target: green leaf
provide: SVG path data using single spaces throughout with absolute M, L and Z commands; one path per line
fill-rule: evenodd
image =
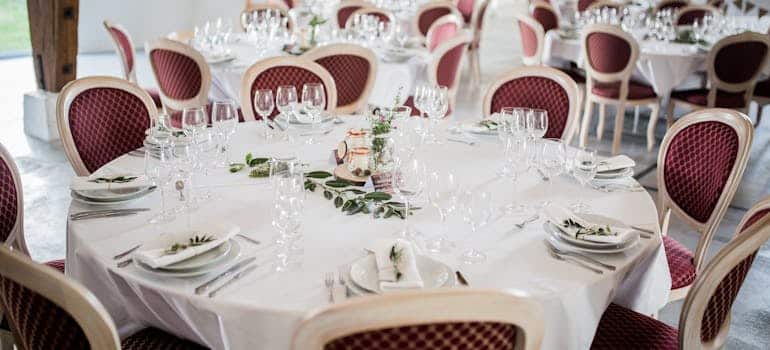
M 304 186 L 305 188 L 305 190 L 310 190 L 308 191 L 314 192 L 316 188 L 317 185 L 311 181 L 307 180 L 309 181 L 306 181 Z
M 351 208 L 354 204 L 354 200 L 346 200 L 342 206 L 342 210 L 345 211 L 346 211 Z
M 394 215 L 395 211 L 391 208 L 388 208 L 383 217 L 384 218 L 386 219 L 389 218 Z
M 252 158 L 248 163 L 250 167 L 255 167 L 258 165 L 266 163 L 268 160 L 269 162 L 269 158 Z
M 252 153 L 247 153 L 245 156 L 245 162 L 246 164 L 250 164 L 250 163 L 253 158 L 253 157 Z
M 349 192 L 360 195 L 361 194 L 365 194 L 366 192 L 362 190 L 356 189 L 346 189 L 341 192 Z
M 333 198 L 333 194 L 329 191 L 328 190 L 324 190 L 323 194 L 324 196 L 327 200 L 331 200 Z
M 365 199 L 379 201 L 386 201 L 391 199 L 393 197 L 389 194 L 384 192 L 372 192 L 365 195 L 364 198 Z
M 343 199 L 339 196 L 335 198 L 334 201 L 335 208 L 340 208 L 343 204 Z
M 231 164 L 230 165 L 230 169 L 228 170 L 232 173 L 236 173 L 242 170 L 246 165 L 242 163 L 233 163 Z
M 325 171 L 313 171 L 305 174 L 305 177 L 308 178 L 322 179 L 331 177 L 334 175 L 330 173 Z
M 338 179 L 336 180 L 330 180 L 325 182 L 325 185 L 330 187 L 337 188 L 342 188 L 350 186 L 352 186 L 352 183 L 346 180 Z
M 362 211 L 362 209 L 366 207 L 365 203 L 358 203 L 355 207 L 348 212 L 348 215 L 353 215 L 358 213 Z

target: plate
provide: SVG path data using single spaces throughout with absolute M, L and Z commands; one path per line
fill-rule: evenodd
M 207 56 L 205 59 L 206 63 L 210 64 L 214 64 L 226 62 L 231 61 L 236 59 L 236 55 L 231 53 L 226 54 L 218 56 Z
M 628 241 L 619 243 L 606 243 L 589 241 L 575 238 L 565 232 L 556 224 L 549 222 L 548 223 L 551 227 L 553 233 L 563 240 L 573 245 L 587 248 L 602 249 L 608 249 L 619 248 L 628 243 Z M 628 226 L 617 220 L 599 215 L 583 214 L 582 216 L 586 221 L 604 224 L 619 228 L 628 228 Z
M 615 179 L 633 176 L 634 172 L 633 173 L 633 168 L 622 168 L 624 169 L 619 169 L 603 172 L 597 172 L 594 179 Z
M 638 234 L 634 235 L 633 238 L 624 244 L 593 248 L 589 247 L 576 245 L 567 240 L 563 239 L 563 235 L 554 231 L 561 231 L 554 227 L 552 223 L 547 222 L 543 224 L 546 232 L 551 234 L 552 238 L 565 245 L 566 245 L 575 250 L 589 253 L 602 254 L 614 254 L 623 252 L 633 247 L 638 243 L 640 238 Z
M 418 270 L 423 280 L 424 285 L 424 289 L 428 289 L 452 286 L 456 285 L 456 278 L 452 269 L 448 266 L 436 260 L 419 254 L 416 258 Z M 380 289 L 375 257 L 372 253 L 358 260 L 353 263 L 350 268 L 350 280 L 357 286 L 370 293 L 382 293 Z
M 80 196 L 91 201 L 106 202 L 112 202 L 129 200 L 141 195 L 148 190 L 152 186 L 143 186 L 141 187 L 111 189 L 87 190 L 74 191 Z
M 496 135 L 498 130 L 490 130 L 489 128 L 479 125 L 476 121 L 471 123 L 464 123 L 460 125 L 462 130 L 473 134 L 484 135 Z
M 179 278 L 194 277 L 204 275 L 213 272 L 223 270 L 233 265 L 241 254 L 242 249 L 237 240 L 232 240 L 231 238 L 230 243 L 231 247 L 227 253 L 217 262 L 201 268 L 187 270 L 171 271 L 159 269 L 154 269 L 140 262 L 135 261 L 138 268 L 147 272 L 158 276 Z
M 281 120 L 293 125 L 297 125 L 310 126 L 317 124 L 325 124 L 331 122 L 336 118 L 330 113 L 323 111 L 321 114 L 321 121 L 318 123 L 313 123 L 309 121 L 309 116 L 307 119 L 303 118 L 297 118 L 295 114 L 293 114 L 290 116 L 280 116 Z M 299 114 L 304 114 L 300 112 Z
M 229 252 L 232 247 L 231 239 L 214 248 L 179 262 L 159 268 L 159 270 L 174 271 L 181 271 L 199 269 L 219 261 Z
M 155 185 L 147 188 L 143 191 L 136 194 L 130 197 L 117 201 L 103 201 L 90 199 L 81 195 L 74 191 L 71 191 L 71 196 L 74 201 L 85 204 L 95 206 L 104 206 L 119 205 L 131 202 L 144 196 L 150 193 L 156 189 Z

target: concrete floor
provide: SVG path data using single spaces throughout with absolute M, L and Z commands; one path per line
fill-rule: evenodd
M 65 248 L 65 232 L 66 214 L 69 203 L 68 184 L 73 172 L 64 156 L 60 143 L 50 144 L 26 137 L 23 132 L 22 94 L 35 89 L 31 58 L 0 59 L 0 75 L 4 82 L 0 88 L 0 142 L 9 149 L 21 169 L 25 200 L 25 232 L 33 258 L 41 261 L 64 257 Z M 474 118 L 481 114 L 480 101 L 487 85 L 503 72 L 520 65 L 518 30 L 513 21 L 514 12 L 524 11 L 525 3 L 521 1 L 500 0 L 487 19 L 481 54 L 483 77 L 481 87 L 475 89 L 466 83 L 461 87 L 456 115 L 461 118 Z M 759 254 L 733 308 L 732 326 L 727 344 L 728 349 L 770 349 L 770 337 L 766 334 L 770 326 L 770 294 L 766 291 L 770 283 L 770 248 L 766 245 Z M 749 165 L 732 207 L 728 212 L 711 247 L 712 255 L 732 238 L 733 231 L 747 208 L 770 192 L 768 172 L 770 165 L 770 123 L 766 122 L 756 132 Z M 643 134 L 631 133 L 633 116 L 628 114 L 622 150 L 638 162 L 637 172 L 654 166 L 658 150 L 646 152 Z M 119 75 L 120 69 L 117 57 L 111 53 L 80 55 L 78 62 L 78 76 Z M 690 248 L 694 248 L 699 236 L 680 221 L 674 220 L 671 235 Z M 151 87 L 154 83 L 145 55 L 139 53 L 137 62 L 140 85 Z M 681 303 L 668 305 L 660 314 L 661 319 L 677 327 Z M 613 124 L 609 117 L 603 141 L 590 140 L 593 146 L 608 154 Z M 654 195 L 657 187 L 654 170 L 639 179 Z M 640 130 L 644 130 L 648 116 L 643 110 Z M 666 123 L 659 123 L 658 138 L 662 137 Z M 465 75 L 462 81 L 468 81 Z

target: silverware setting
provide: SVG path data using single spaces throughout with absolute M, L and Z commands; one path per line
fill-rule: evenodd
M 322 136 L 327 135 L 333 131 L 335 129 L 329 129 L 320 133 L 314 132 L 310 132 L 302 133 L 299 135 L 303 137 L 312 136 Z
M 324 283 L 327 289 L 328 289 L 329 297 L 329 301 L 330 303 L 334 303 L 334 292 L 333 294 L 335 280 L 333 271 L 324 275 Z
M 245 268 L 239 272 L 230 279 L 215 289 L 211 291 L 208 295 L 209 298 L 212 298 L 226 287 L 239 280 L 246 276 L 255 270 L 259 265 L 255 263 Z
M 647 229 L 642 228 L 632 225 L 628 226 L 634 230 L 638 232 L 639 232 L 640 237 L 646 239 L 651 239 L 654 237 L 655 233 L 654 231 Z
M 69 219 L 73 221 L 84 220 L 104 218 L 118 217 L 129 216 L 138 214 L 138 212 L 113 212 L 111 213 L 107 213 L 88 215 L 71 218 Z
M 548 253 L 553 257 L 558 260 L 563 261 L 568 261 L 572 262 L 578 266 L 582 267 L 591 271 L 597 274 L 603 274 L 602 270 L 595 268 L 582 261 L 571 256 L 557 254 L 550 249 L 547 249 Z
M 141 244 L 137 244 L 137 245 L 123 252 L 118 254 L 113 257 L 113 260 L 119 260 L 132 253 L 138 249 L 143 245 Z
M 95 216 L 108 214 L 119 213 L 136 213 L 140 212 L 149 211 L 149 208 L 125 208 L 121 209 L 109 209 L 86 211 L 71 214 L 69 219 L 77 219 L 91 216 Z
M 126 260 L 121 262 L 117 263 L 117 267 L 119 268 L 123 268 L 133 263 L 133 259 L 130 258 Z
M 339 284 L 343 286 L 345 289 L 345 296 L 346 298 L 350 298 L 352 296 L 352 292 L 350 288 L 347 284 L 344 277 L 345 270 L 345 266 L 340 266 L 338 269 L 338 280 Z
M 464 139 L 460 138 L 449 137 L 448 136 L 446 140 L 450 142 L 454 142 L 466 144 L 472 146 L 473 146 L 477 143 L 475 141 L 471 140 Z
M 462 273 L 458 270 L 456 270 L 455 273 L 458 281 L 461 285 L 465 286 L 469 286 L 469 284 L 467 280 Z
M 257 257 L 251 257 L 242 260 L 208 281 L 195 288 L 195 294 L 200 294 L 204 293 L 207 289 L 217 282 L 225 278 L 234 274 L 243 267 L 255 261 Z
M 239 233 L 236 235 L 254 244 L 259 245 L 261 244 L 261 241 L 254 239 L 241 233 Z
M 523 229 L 529 224 L 539 219 L 540 218 L 539 214 L 535 214 L 530 217 L 519 223 L 514 224 L 514 225 L 518 230 L 522 230 Z
M 613 183 L 595 184 L 595 183 L 591 186 L 596 190 L 607 193 L 620 192 L 644 192 L 647 190 L 640 185 L 632 185 Z
M 560 249 L 555 245 L 551 239 L 547 239 L 545 242 L 546 246 L 554 253 L 558 255 L 566 256 L 570 256 L 584 261 L 584 262 L 608 269 L 615 272 L 616 268 L 614 265 L 607 264 L 597 260 L 587 255 L 577 252 Z

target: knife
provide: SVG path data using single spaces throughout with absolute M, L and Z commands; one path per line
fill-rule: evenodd
M 208 296 L 210 298 L 214 297 L 219 291 L 245 276 L 254 271 L 258 266 L 258 264 L 253 264 L 248 267 L 242 270 L 226 282 L 209 293 Z
M 149 211 L 149 208 L 126 208 L 124 209 L 108 209 L 102 210 L 84 211 L 76 213 L 70 214 L 70 218 L 74 219 L 75 218 L 86 216 L 115 213 L 128 212 L 138 212 Z
M 231 275 L 244 266 L 256 260 L 256 257 L 251 257 L 243 260 L 229 268 L 225 271 L 219 275 L 210 280 L 195 288 L 195 294 L 201 294 L 212 285 L 217 282 L 226 277 Z
M 469 286 L 469 284 L 462 274 L 458 269 L 457 271 L 455 271 L 456 276 L 461 285 L 465 286 Z
M 108 213 L 91 215 L 81 216 L 73 218 L 71 218 L 71 221 L 83 220 L 94 219 L 105 218 L 118 217 L 135 215 L 138 213 L 136 212 L 114 212 L 112 213 Z

